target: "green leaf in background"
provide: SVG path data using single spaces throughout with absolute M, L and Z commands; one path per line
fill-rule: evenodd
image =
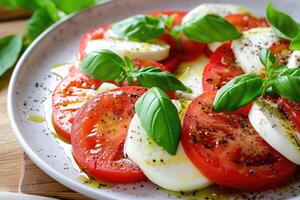
M 143 15 L 138 15 L 131 17 L 113 24 L 112 24 L 111 28 L 115 34 L 116 33 L 119 36 L 130 40 L 145 41 L 146 41 L 157 38 L 165 32 L 165 26 L 164 21 L 156 17 L 149 16 Z
M 90 76 L 95 79 L 105 81 L 112 81 L 120 79 L 125 72 L 124 68 L 126 64 L 125 63 L 122 58 L 113 52 L 109 50 L 101 50 L 99 51 L 90 53 L 84 58 L 79 67 L 80 70 L 85 74 Z
M 299 24 L 295 21 L 288 15 L 274 8 L 271 3 L 268 3 L 266 11 L 266 16 L 268 21 L 271 25 L 273 29 L 277 36 L 284 39 L 291 40 L 295 37 L 296 37 L 299 32 L 300 28 Z
M 141 69 L 135 73 L 138 81 L 140 85 L 146 87 L 150 88 L 153 87 L 157 87 L 165 91 L 174 91 L 179 90 L 185 92 L 191 93 L 192 91 L 191 89 L 187 87 L 180 81 L 171 73 L 163 71 L 156 67 L 148 67 Z
M 182 25 L 183 27 L 182 29 L 185 36 L 192 40 L 200 42 L 212 43 L 213 42 L 222 42 L 240 38 L 242 35 L 233 25 L 223 18 L 219 16 L 211 14 L 207 14 L 205 13 L 191 20 L 186 22 Z
M 14 35 L 16 36 L 8 36 L 1 39 L 0 40 L 0 76 L 4 74 L 9 68 L 13 67 L 17 60 L 22 47 L 22 37 L 18 35 Z
M 95 0 L 52 0 L 58 9 L 59 9 L 67 14 L 73 13 L 81 10 L 82 9 L 86 8 L 94 4 L 95 2 Z
M 161 89 L 154 87 L 147 92 L 141 96 L 135 104 L 135 109 L 138 116 L 141 122 L 142 127 L 146 130 L 148 136 L 160 146 L 164 148 L 169 154 L 174 155 L 176 154 L 179 142 L 181 125 L 177 109 L 176 108 L 169 97 Z
M 217 112 L 228 111 L 233 111 L 237 109 L 247 105 L 261 95 L 262 95 L 263 89 L 263 79 L 259 76 L 255 74 L 245 74 L 238 76 L 233 79 L 230 81 L 217 92 L 213 105 L 213 110 Z
M 40 9 L 42 10 L 39 10 L 35 11 L 33 15 L 27 23 L 24 34 L 24 39 L 25 45 L 28 45 L 36 39 L 41 33 L 55 22 L 46 10 Z

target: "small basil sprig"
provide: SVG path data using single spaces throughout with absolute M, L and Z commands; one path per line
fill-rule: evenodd
M 221 42 L 240 38 L 242 35 L 235 27 L 223 18 L 219 16 L 205 13 L 197 17 L 197 18 L 187 21 L 181 25 L 173 26 L 173 22 L 176 15 L 173 15 L 168 17 L 164 15 L 160 17 L 147 16 L 143 15 L 137 15 L 116 23 L 112 25 L 112 31 L 122 38 L 133 40 L 146 41 L 154 39 L 160 36 L 165 33 L 169 34 L 171 36 L 178 42 L 181 33 L 183 33 L 185 36 L 194 41 L 210 43 L 215 42 Z
M 266 11 L 266 16 L 269 23 L 277 36 L 284 39 L 292 41 L 290 48 L 294 50 L 300 50 L 300 27 L 299 23 L 292 18 L 292 17 L 285 13 L 274 8 L 271 3 L 268 3 Z
M 179 142 L 180 136 L 180 131 L 181 125 L 177 109 L 173 104 L 169 97 L 159 88 L 153 87 L 139 98 L 135 104 L 135 109 L 138 116 L 141 122 L 142 127 L 146 130 L 148 136 L 160 146 L 164 148 L 169 154 L 174 155 L 176 154 Z
M 292 101 L 300 102 L 300 90 L 298 89 L 300 84 L 300 68 L 287 68 L 287 66 L 281 65 L 276 65 L 276 59 L 274 55 L 267 49 L 263 49 L 260 55 L 260 59 L 263 65 L 265 65 L 267 69 L 265 78 L 261 78 L 260 76 L 253 74 L 244 74 L 236 77 L 230 81 L 219 90 L 216 95 L 213 105 L 213 110 L 218 112 L 225 111 L 233 111 L 238 109 L 250 103 L 257 98 L 267 93 L 274 93 L 278 95 L 286 98 Z
M 154 87 L 158 87 L 166 91 L 174 91 L 178 90 L 189 93 L 193 91 L 187 87 L 181 82 L 171 73 L 163 71 L 156 67 L 150 66 L 146 66 L 146 68 L 140 69 L 135 68 L 135 67 L 131 60 L 126 56 L 123 60 L 120 56 L 109 50 L 100 50 L 100 51 L 89 53 L 83 60 L 79 67 L 80 70 L 85 74 L 90 76 L 94 79 L 104 81 L 115 81 L 122 82 L 126 80 L 131 84 L 136 79 L 140 85 L 149 88 Z
M 185 36 L 187 36 L 189 39 L 194 40 L 200 42 L 212 43 L 213 42 L 223 42 L 225 41 L 237 39 L 241 37 L 242 35 L 234 26 L 223 18 L 219 16 L 212 14 L 203 14 L 196 17 L 196 18 L 186 22 L 182 25 L 182 30 Z

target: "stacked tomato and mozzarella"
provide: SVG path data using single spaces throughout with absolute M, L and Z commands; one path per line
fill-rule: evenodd
M 168 93 L 179 112 L 183 113 L 181 139 L 176 155 L 171 155 L 149 138 L 134 110 L 134 103 L 148 89 L 138 86 L 130 86 L 113 82 L 103 82 L 86 77 L 73 65 L 67 75 L 64 70 L 54 70 L 64 78 L 54 91 L 52 100 L 53 123 L 57 132 L 63 139 L 72 144 L 74 157 L 79 165 L 86 173 L 94 178 L 110 182 L 123 183 L 141 181 L 147 178 L 162 188 L 175 191 L 189 191 L 204 188 L 214 183 L 234 188 L 248 190 L 259 190 L 271 188 L 283 183 L 294 174 L 300 162 L 299 129 L 300 131 L 300 105 L 282 98 L 276 99 L 262 99 L 236 111 L 225 113 L 216 113 L 212 111 L 212 103 L 217 90 L 234 77 L 244 73 L 254 73 L 262 75 L 266 68 L 260 63 L 259 56 L 261 48 L 269 48 L 283 62 L 292 67 L 298 66 L 299 52 L 290 52 L 286 41 L 280 40 L 268 25 L 265 19 L 257 18 L 244 8 L 235 5 L 203 4 L 188 12 L 157 12 L 150 15 L 169 15 L 176 14 L 174 25 L 180 24 L 203 13 L 210 13 L 222 16 L 243 32 L 242 38 L 231 42 L 207 44 L 192 41 L 183 36 L 179 39 L 183 50 L 178 51 L 174 40 L 167 35 L 162 36 L 152 43 L 123 40 L 113 33 L 109 26 L 101 26 L 84 35 L 80 42 L 80 59 L 93 50 L 109 49 L 120 55 L 130 57 L 137 68 L 152 66 L 174 73 L 184 84 L 192 89 L 192 93 Z

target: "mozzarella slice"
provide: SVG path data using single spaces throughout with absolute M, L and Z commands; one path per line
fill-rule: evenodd
M 232 47 L 236 60 L 237 65 L 238 65 L 243 69 L 245 73 L 254 73 L 259 75 L 264 72 L 265 68 L 261 63 L 259 57 L 260 53 L 263 48 L 267 48 L 271 47 L 271 45 L 280 40 L 276 36 L 272 29 L 273 28 L 255 28 L 244 32 L 242 38 L 233 41 L 232 43 Z
M 266 142 L 275 149 L 288 159 L 296 164 L 300 165 L 300 134 L 296 131 L 294 126 L 291 123 L 275 106 L 270 103 L 265 101 L 257 100 L 254 104 L 250 111 L 249 115 L 249 119 L 251 123 L 255 129 Z
M 102 83 L 100 87 L 98 88 L 97 93 L 100 94 L 109 90 L 114 89 L 119 87 L 114 84 L 110 83 L 103 82 L 105 83 Z
M 291 68 L 295 68 L 300 67 L 300 51 L 294 51 L 290 56 L 290 57 L 288 61 L 287 67 Z
M 147 136 L 147 134 L 140 124 L 140 121 L 137 115 L 135 115 L 132 120 L 128 130 L 128 134 L 125 142 L 124 151 L 127 156 L 135 163 L 140 167 L 143 172 L 151 181 L 159 186 L 168 190 L 175 191 L 190 191 L 206 187 L 211 184 L 195 167 L 186 155 L 181 144 L 180 143 L 177 152 L 176 156 L 173 156 L 159 146 Z
M 187 86 L 191 88 L 193 91 L 192 93 L 186 93 L 178 91 L 176 94 L 180 98 L 190 99 L 191 100 L 197 97 L 201 94 L 203 93 L 202 84 L 202 76 L 204 68 L 208 62 L 208 58 L 203 55 L 193 61 L 181 63 L 178 67 L 175 73 L 177 78 L 183 83 Z
M 204 13 L 219 15 L 219 16 L 224 17 L 227 15 L 232 14 L 251 14 L 250 11 L 245 8 L 241 6 L 230 4 L 201 4 L 187 13 L 187 14 L 183 19 L 183 23 L 192 19 Z
M 116 53 L 121 56 L 127 56 L 132 59 L 135 58 L 140 58 L 158 61 L 162 60 L 168 57 L 170 48 L 170 46 L 166 44 L 160 43 L 162 44 L 153 44 L 142 42 L 129 41 L 125 40 L 104 39 L 100 39 L 98 40 L 92 40 L 88 42 L 85 52 L 87 54 L 91 52 L 104 49 L 108 49 Z

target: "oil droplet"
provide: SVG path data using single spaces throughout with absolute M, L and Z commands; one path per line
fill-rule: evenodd
M 26 116 L 27 120 L 39 123 L 41 123 L 45 121 L 45 118 L 44 117 L 32 114 Z
M 87 177 L 82 175 L 77 178 L 77 180 L 94 188 L 98 188 L 105 189 L 111 188 L 115 185 L 114 184 L 101 181 L 93 179 L 94 178 Z

